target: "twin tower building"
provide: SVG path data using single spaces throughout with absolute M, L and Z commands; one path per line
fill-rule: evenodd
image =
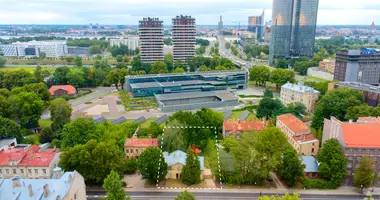
M 140 41 L 141 63 L 152 63 L 156 61 L 164 61 L 164 36 L 163 21 L 160 21 L 159 18 L 145 18 L 139 22 L 139 35 Z M 189 59 L 195 55 L 196 35 L 196 30 L 195 19 L 190 16 L 185 16 L 181 15 L 176 17 L 172 19 L 172 32 L 173 54 L 173 62 L 181 61 L 182 64 L 186 64 Z

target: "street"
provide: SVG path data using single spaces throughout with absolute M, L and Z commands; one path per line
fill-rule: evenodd
M 214 199 L 230 200 L 238 199 L 243 200 L 248 200 L 257 199 L 260 195 L 260 193 L 255 193 L 233 192 L 226 192 L 218 190 L 210 192 L 206 192 L 190 191 L 195 196 L 197 200 L 210 200 Z M 126 193 L 131 197 L 132 200 L 143 200 L 141 199 L 147 200 L 151 199 L 158 200 L 172 200 L 178 195 L 179 191 L 167 192 L 169 191 L 163 191 L 161 192 L 130 192 Z M 363 200 L 365 196 L 361 195 L 328 194 L 320 193 L 322 194 L 301 194 L 302 200 Z M 88 200 L 95 200 L 105 196 L 105 192 L 87 192 Z M 284 193 L 262 193 L 262 195 L 274 195 L 278 194 L 281 195 Z M 380 196 L 374 196 L 375 199 L 378 199 Z

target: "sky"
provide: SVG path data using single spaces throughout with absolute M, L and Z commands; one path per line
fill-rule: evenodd
M 271 17 L 272 0 L 0 0 L 0 24 L 85 24 L 94 23 L 116 25 L 114 24 L 131 25 L 137 25 L 138 21 L 144 17 L 159 17 L 168 26 L 171 22 L 171 18 L 179 14 L 195 16 L 197 25 L 217 25 L 220 15 L 222 15 L 224 24 L 234 24 L 240 21 L 242 25 L 248 24 L 248 16 L 256 15 L 260 15 L 263 9 L 265 9 L 265 21 L 269 21 Z M 369 25 L 373 22 L 380 24 L 380 0 L 319 0 L 318 25 Z

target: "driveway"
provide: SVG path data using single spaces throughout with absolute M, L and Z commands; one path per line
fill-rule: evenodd
M 95 92 L 92 93 L 79 98 L 71 100 L 69 102 L 72 106 L 74 108 L 84 103 L 89 102 L 100 97 L 105 96 L 106 96 L 116 89 L 117 88 L 111 87 L 100 87 L 98 88 L 90 88 L 90 89 Z

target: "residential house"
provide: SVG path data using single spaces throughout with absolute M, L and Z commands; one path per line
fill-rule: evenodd
M 180 179 L 181 177 L 181 173 L 183 168 L 186 164 L 186 159 L 187 155 L 185 152 L 178 150 L 175 151 L 171 153 L 165 152 L 163 152 L 165 161 L 168 165 L 168 172 L 166 176 L 166 179 Z M 198 156 L 200 163 L 201 177 L 200 177 L 202 181 L 204 178 L 204 157 L 202 156 Z
M 158 139 L 156 138 L 127 138 L 124 145 L 126 157 L 129 158 L 136 158 L 138 159 L 143 151 L 150 147 L 159 147 Z
M 73 96 L 71 95 L 76 95 L 77 91 L 76 91 L 75 87 L 74 87 L 70 85 L 55 85 L 50 88 L 49 87 L 49 91 L 52 96 L 59 97 L 66 95 Z
M 223 124 L 223 135 L 224 137 L 235 136 L 239 135 L 244 132 L 251 131 L 259 131 L 264 130 L 268 125 L 269 127 L 269 121 L 261 120 L 246 120 L 248 121 L 242 120 L 225 120 Z
M 292 114 L 285 114 L 277 117 L 276 125 L 287 137 L 289 142 L 300 155 L 307 156 L 316 156 L 318 152 L 319 148 L 319 140 L 315 138 L 310 129 L 306 124 Z
M 310 112 L 309 113 L 313 112 L 315 106 L 318 99 L 319 99 L 320 93 L 320 92 L 310 87 L 298 84 L 293 84 L 288 82 L 282 86 L 281 85 L 280 99 L 283 104 L 287 106 L 288 105 L 292 103 L 300 103 L 304 104 L 306 108 L 306 112 Z
M 85 184 L 84 179 L 76 170 L 72 172 L 66 172 L 60 175 L 53 179 L 25 179 L 19 176 L 15 176 L 10 179 L 0 179 L 0 191 L 1 199 L 8 200 L 12 199 L 17 200 L 30 200 L 34 199 L 45 200 L 86 200 L 86 188 Z
M 304 170 L 305 176 L 306 176 L 310 178 L 314 178 L 318 176 L 318 164 L 315 157 L 313 156 L 301 156 L 301 160 L 303 165 L 305 165 L 305 169 Z
M 354 169 L 358 167 L 358 162 L 362 156 L 367 156 L 373 158 L 376 162 L 376 167 L 377 171 L 380 171 L 380 118 L 372 117 L 363 117 L 359 118 L 356 122 L 348 121 L 350 122 L 343 122 L 339 120 L 332 116 L 331 119 L 324 119 L 323 139 L 323 143 L 330 139 L 337 139 L 342 146 L 342 150 L 344 154 L 348 161 L 347 166 L 347 175 L 344 180 L 344 184 L 352 184 L 352 178 L 354 174 Z M 380 183 L 380 178 L 375 181 L 375 185 Z
M 53 173 L 53 169 L 58 166 L 59 160 L 59 152 L 55 149 L 46 149 L 49 144 L 39 145 L 19 145 L 10 147 L 6 150 L 0 152 L 0 177 L 7 178 L 11 178 L 17 176 L 28 178 L 36 178 L 47 179 L 51 178 Z

